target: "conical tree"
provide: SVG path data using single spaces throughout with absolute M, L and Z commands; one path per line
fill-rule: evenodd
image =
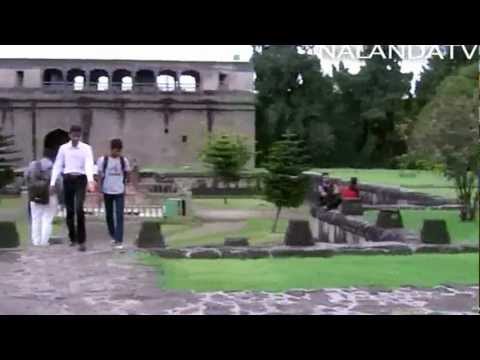
M 11 182 L 14 178 L 14 174 L 13 169 L 16 162 L 20 160 L 19 158 L 13 158 L 12 156 L 18 153 L 18 151 L 14 149 L 14 135 L 4 135 L 2 129 L 0 129 L 0 189 Z
M 241 137 L 224 134 L 217 136 L 212 136 L 207 143 L 201 154 L 201 158 L 206 165 L 211 168 L 215 177 L 221 180 L 225 185 L 239 180 L 241 171 L 248 162 L 252 155 L 245 142 Z M 226 205 L 227 201 L 226 192 L 224 198 Z
M 276 206 L 276 215 L 272 229 L 272 233 L 276 231 L 279 217 L 282 209 L 286 207 L 296 208 L 302 204 L 305 198 L 308 184 L 308 178 L 301 173 L 309 169 L 310 158 L 307 154 L 306 148 L 304 142 L 300 140 L 298 135 L 288 130 L 282 137 L 282 140 L 273 143 L 266 161 L 266 167 L 268 173 L 265 177 L 265 194 L 266 200 L 272 203 Z

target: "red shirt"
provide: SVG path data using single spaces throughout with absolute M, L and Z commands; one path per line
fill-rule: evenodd
M 359 191 L 357 190 L 352 189 L 348 186 L 341 188 L 341 195 L 343 199 L 355 199 L 359 198 Z

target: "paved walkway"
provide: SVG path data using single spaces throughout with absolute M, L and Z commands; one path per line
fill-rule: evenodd
M 474 306 L 478 306 L 478 286 L 462 287 L 448 287 L 442 286 L 431 289 L 404 288 L 391 291 L 353 288 L 345 289 L 326 289 L 315 291 L 292 291 L 284 293 L 249 292 L 226 292 L 198 293 L 161 290 L 156 285 L 156 276 L 154 270 L 138 263 L 135 251 L 131 245 L 125 251 L 113 251 L 106 239 L 104 225 L 100 223 L 89 223 L 88 231 L 90 239 L 87 253 L 82 253 L 66 245 L 54 245 L 44 248 L 29 248 L 19 251 L 0 251 L 0 314 L 193 314 L 437 314 L 475 314 Z M 137 230 L 136 225 L 127 224 L 127 237 L 131 239 Z

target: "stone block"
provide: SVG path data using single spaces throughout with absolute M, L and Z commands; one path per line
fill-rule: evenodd
M 225 246 L 238 247 L 248 247 L 249 245 L 248 238 L 242 237 L 226 237 L 224 243 Z
M 314 241 L 311 233 L 310 226 L 308 221 L 300 220 L 290 220 L 286 232 L 284 241 L 286 246 L 310 246 L 314 245 Z
M 210 249 L 206 249 L 202 250 L 193 250 L 189 255 L 190 258 L 195 259 L 216 259 L 221 258 L 221 254 L 218 250 Z
M 142 223 L 141 227 L 136 243 L 137 247 L 142 248 L 161 248 L 165 247 L 165 243 L 164 238 L 161 232 L 161 227 L 159 223 L 155 221 L 146 221 Z
M 269 250 L 248 248 L 249 249 L 230 249 L 224 248 L 220 250 L 223 258 L 246 259 L 254 259 L 267 258 L 271 256 Z
M 423 226 L 421 232 L 421 239 L 422 243 L 431 244 L 450 244 L 450 236 L 447 229 L 447 225 L 445 220 L 424 220 Z
M 0 222 L 0 248 L 15 248 L 20 246 L 20 240 L 16 225 L 14 222 Z
M 378 215 L 376 223 L 376 226 L 381 228 L 388 229 L 392 229 L 403 228 L 403 222 L 400 210 L 381 210 Z
M 157 249 L 149 251 L 151 253 L 157 256 L 164 258 L 174 258 L 172 259 L 185 258 L 186 256 L 186 251 L 181 249 L 172 249 L 164 248 L 162 249 Z

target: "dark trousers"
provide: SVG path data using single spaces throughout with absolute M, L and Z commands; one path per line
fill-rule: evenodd
M 68 227 L 69 237 L 71 242 L 81 244 L 85 243 L 86 239 L 84 205 L 87 182 L 86 176 L 71 176 L 66 174 L 63 181 L 64 185 L 64 197 L 67 214 L 66 222 Z M 77 217 L 77 230 L 75 227 L 75 213 Z
M 124 221 L 124 201 L 125 197 L 124 194 L 104 194 L 104 199 L 106 215 L 106 220 L 110 236 L 118 243 L 123 243 Z

